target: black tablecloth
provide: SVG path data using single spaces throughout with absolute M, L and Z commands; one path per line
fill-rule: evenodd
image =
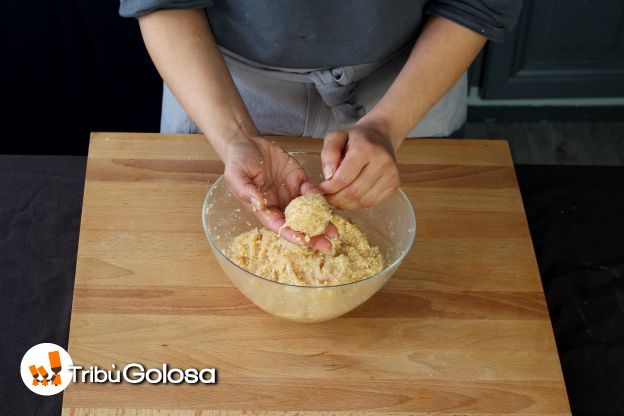
M 34 394 L 22 384 L 19 372 L 20 361 L 24 353 L 32 346 L 42 342 L 52 342 L 67 348 L 67 344 L 84 182 L 85 157 L 25 156 L 0 156 L 0 318 L 1 347 L 0 352 L 0 415 L 60 415 L 61 395 L 45 397 Z
M 516 166 L 517 173 L 557 343 L 569 397 L 574 415 L 624 415 L 624 167 L 592 167 Z
M 576 415 L 624 415 L 624 167 L 586 167 L 518 166 L 517 171 L 550 311 L 572 409 Z M 18 156 L 0 156 L 0 384 L 0 415 L 60 415 L 61 396 L 41 397 L 30 392 L 19 379 L 19 363 L 25 351 L 39 342 L 53 342 L 66 347 L 68 334 L 84 179 L 85 161 L 84 157 Z

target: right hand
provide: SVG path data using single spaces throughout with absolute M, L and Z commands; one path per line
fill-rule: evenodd
M 291 200 L 303 194 L 320 193 L 318 189 L 309 179 L 302 166 L 282 148 L 273 142 L 261 137 L 251 137 L 244 139 L 239 139 L 228 144 L 223 155 L 225 166 L 224 177 L 231 191 L 244 205 L 248 209 L 252 211 L 262 225 L 289 241 L 299 245 L 305 245 L 321 251 L 331 251 L 331 244 L 327 237 L 333 237 L 337 235 L 337 230 L 332 224 L 328 225 L 325 235 L 313 237 L 307 243 L 303 234 L 286 227 L 279 231 L 285 222 L 283 211 Z

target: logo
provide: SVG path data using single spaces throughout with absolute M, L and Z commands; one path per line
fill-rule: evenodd
M 30 348 L 25 354 L 21 361 L 20 370 L 22 380 L 26 386 L 33 392 L 40 395 L 48 396 L 57 394 L 63 391 L 72 381 L 72 373 L 69 368 L 74 366 L 70 356 L 64 348 L 52 343 L 41 343 Z
M 74 365 L 70 356 L 62 347 L 52 343 L 41 343 L 29 349 L 22 359 L 20 369 L 21 376 L 24 383 L 31 391 L 37 394 L 48 396 L 60 393 L 72 382 L 77 383 L 118 383 L 139 384 L 145 382 L 152 384 L 198 384 L 217 384 L 217 370 L 213 368 L 204 368 L 200 369 L 190 368 L 184 369 L 171 367 L 165 362 L 161 368 L 150 368 L 138 363 L 132 363 L 125 365 L 122 369 L 113 363 L 110 370 L 106 370 L 97 366 L 84 367 L 80 365 Z

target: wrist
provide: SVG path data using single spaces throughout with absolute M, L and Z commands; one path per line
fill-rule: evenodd
M 385 117 L 375 114 L 371 112 L 360 119 L 356 124 L 356 126 L 374 131 L 387 139 L 392 148 L 393 152 L 397 151 L 405 136 L 393 128 L 393 123 Z
M 259 134 L 253 123 L 246 123 L 239 120 L 234 120 L 228 128 L 221 129 L 222 131 L 212 133 L 206 136 L 219 156 L 224 162 L 229 150 L 233 145 L 234 146 L 250 142 L 253 137 L 257 137 Z

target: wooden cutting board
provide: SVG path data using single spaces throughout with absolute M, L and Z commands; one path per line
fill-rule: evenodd
M 224 167 L 203 136 L 114 133 L 95 133 L 91 138 L 84 197 L 69 345 L 73 363 L 107 369 L 137 362 L 149 367 L 162 367 L 163 362 L 179 368 L 216 367 L 219 381 L 216 385 L 162 384 L 71 384 L 64 393 L 64 415 L 233 415 L 252 414 L 289 415 L 333 414 L 344 415 L 444 415 L 569 415 L 569 405 L 525 215 L 508 146 L 505 141 L 451 140 L 409 140 L 402 146 L 398 156 L 403 186 L 417 214 L 417 236 L 412 250 L 390 282 L 370 300 L 344 317 L 320 324 L 298 324 L 271 317 L 250 303 L 226 278 L 212 255 L 201 224 L 201 207 L 207 189 L 222 172 Z M 287 150 L 320 149 L 321 142 L 313 139 L 276 138 Z

